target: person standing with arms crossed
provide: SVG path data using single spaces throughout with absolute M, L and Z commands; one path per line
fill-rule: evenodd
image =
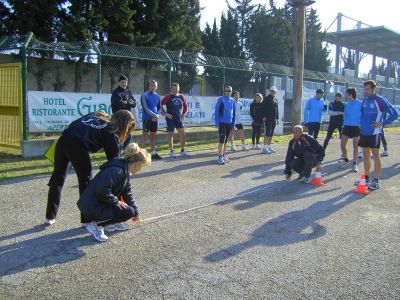
M 223 165 L 230 162 L 230 161 L 225 155 L 227 143 L 230 134 L 235 125 L 235 113 L 236 109 L 235 100 L 231 97 L 232 91 L 232 87 L 228 85 L 224 87 L 224 96 L 219 97 L 215 106 L 215 124 L 218 129 L 219 138 L 218 151 L 219 156 L 217 162 L 219 165 Z
M 312 136 L 316 139 L 318 138 L 321 122 L 322 117 L 322 113 L 324 109 L 324 102 L 323 98 L 324 94 L 324 90 L 318 89 L 315 97 L 309 99 L 306 104 L 304 111 L 304 115 L 303 122 L 308 129 L 308 134 Z
M 276 151 L 271 147 L 271 143 L 274 132 L 275 126 L 279 124 L 279 119 L 278 102 L 276 98 L 277 90 L 276 86 L 271 86 L 269 95 L 265 97 L 262 103 L 263 109 L 263 118 L 265 130 L 264 139 L 264 146 L 261 153 L 270 154 Z
M 327 150 L 326 149 L 334 131 L 338 128 L 340 138 L 342 134 L 343 120 L 345 105 L 342 101 L 342 93 L 338 92 L 335 95 L 335 100 L 329 103 L 328 110 L 329 115 L 330 113 L 330 118 L 329 125 L 327 133 L 325 140 L 323 144 L 324 149 Z
M 173 137 L 175 128 L 177 129 L 179 136 L 181 151 L 180 155 L 183 157 L 187 157 L 191 156 L 185 151 L 185 144 L 186 140 L 184 126 L 183 121 L 188 111 L 188 107 L 187 102 L 185 96 L 179 93 L 180 87 L 178 83 L 173 83 L 171 87 L 171 93 L 163 98 L 161 102 L 162 108 L 162 114 L 166 117 L 167 129 L 168 134 L 167 137 L 168 143 L 170 150 L 170 158 L 176 158 L 176 155 L 174 149 Z
M 156 145 L 156 134 L 158 127 L 158 123 L 161 110 L 161 99 L 160 95 L 156 93 L 158 85 L 157 81 L 151 80 L 149 84 L 149 90 L 142 95 L 140 99 L 143 111 L 142 115 L 143 125 L 143 129 L 141 143 L 141 147 L 144 148 L 149 133 L 150 137 L 151 157 L 154 160 L 159 160 L 163 158 L 155 151 Z
M 344 117 L 343 128 L 341 138 L 341 148 L 343 160 L 342 168 L 349 167 L 350 162 L 348 158 L 347 145 L 348 140 L 351 139 L 353 140 L 353 163 L 352 168 L 353 172 L 358 172 L 358 166 L 357 168 L 358 158 L 358 146 L 360 134 L 360 124 L 362 103 L 360 100 L 356 99 L 357 93 L 355 88 L 348 88 L 346 91 L 347 104 L 345 105 L 344 112 Z
M 376 94 L 376 84 L 374 80 L 369 80 L 364 83 L 364 94 L 365 98 L 362 103 L 361 116 L 361 133 L 359 142 L 359 146 L 363 149 L 365 178 L 368 185 L 369 190 L 375 190 L 380 188 L 379 180 L 381 171 L 381 164 L 379 152 L 382 128 L 383 126 L 393 122 L 398 118 L 398 114 L 395 108 L 384 98 Z M 371 151 L 374 158 L 374 179 L 370 182 L 371 157 L 370 159 Z M 385 120 L 384 118 L 385 112 L 388 116 Z
M 240 95 L 241 94 L 237 91 L 233 91 L 232 95 L 235 101 L 235 107 L 236 111 L 235 118 L 235 124 L 236 128 L 239 132 L 240 138 L 242 143 L 241 148 L 244 151 L 248 151 L 248 149 L 245 142 L 245 137 L 241 116 L 241 111 L 243 107 L 242 103 L 239 101 Z M 229 139 L 231 143 L 231 151 L 236 151 L 236 146 L 235 148 L 234 142 L 235 128 L 232 128 L 232 130 Z
M 132 112 L 132 109 L 136 107 L 136 101 L 131 92 L 128 88 L 128 79 L 124 74 L 119 77 L 118 87 L 113 90 L 111 97 L 111 108 L 113 114 L 121 110 L 127 110 Z M 129 134 L 125 142 L 122 147 L 126 146 L 130 143 L 131 139 L 131 134 Z

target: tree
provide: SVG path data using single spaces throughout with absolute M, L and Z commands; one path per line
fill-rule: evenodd
M 318 17 L 316 10 L 311 8 L 307 14 L 306 21 L 306 41 L 305 50 L 304 65 L 305 69 L 317 71 L 326 72 L 331 63 L 332 62 L 328 59 L 329 53 L 328 47 L 322 47 L 322 38 L 323 34 L 321 31 L 321 24 Z
M 350 49 L 348 49 L 346 57 L 343 57 L 344 63 L 344 69 L 356 70 L 355 69 L 355 55 L 356 55 L 354 51 Z
M 265 7 L 263 7 L 252 16 L 252 23 L 247 36 L 248 50 L 252 58 L 257 61 L 285 65 L 290 65 L 292 61 L 293 43 L 292 45 L 293 38 L 292 27 L 288 20 L 285 19 L 284 10 L 282 9 L 275 9 L 271 12 L 267 11 Z
M 250 22 L 251 16 L 256 10 L 260 6 L 251 4 L 252 0 L 234 0 L 236 7 L 232 7 L 229 2 L 225 0 L 228 6 L 228 12 L 235 16 L 240 28 L 239 32 L 240 42 L 240 46 L 243 52 L 246 46 L 246 40 L 247 34 L 250 28 L 251 24 Z
M 10 11 L 8 23 L 8 34 L 18 34 L 25 35 L 30 32 L 33 32 L 36 37 L 45 42 L 51 42 L 55 41 L 61 24 L 61 18 L 62 5 L 66 3 L 66 0 L 8 0 L 9 10 Z
M 6 6 L 5 2 L 0 2 L 0 18 L 2 21 L 0 24 L 0 35 L 4 35 L 8 34 L 8 25 L 10 13 L 10 10 L 8 6 Z

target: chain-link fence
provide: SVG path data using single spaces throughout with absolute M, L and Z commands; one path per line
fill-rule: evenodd
M 110 42 L 87 41 L 77 42 L 65 42 L 45 43 L 31 34 L 27 36 L 18 36 L 0 37 L 0 63 L 21 62 L 23 75 L 23 102 L 26 106 L 26 91 L 37 91 L 85 92 L 110 93 L 118 85 L 118 78 L 122 74 L 128 77 L 128 87 L 135 95 L 146 91 L 149 80 L 154 79 L 158 81 L 160 94 L 167 94 L 172 82 L 179 82 L 183 94 L 205 96 L 217 96 L 222 94 L 224 85 L 228 84 L 241 93 L 242 97 L 251 98 L 257 92 L 265 92 L 266 88 L 275 85 L 278 89 L 285 90 L 285 121 L 291 122 L 293 95 L 293 68 L 289 67 L 240 59 L 224 57 L 218 57 L 201 53 L 191 53 L 147 47 L 136 47 Z M 320 72 L 304 70 L 304 87 L 315 90 L 320 88 L 326 91 L 326 99 L 331 100 L 338 91 L 344 93 L 349 86 L 355 87 L 359 95 L 363 96 L 363 83 L 365 79 Z M 388 99 L 392 104 L 400 105 L 400 89 L 393 87 L 383 87 L 383 82 L 378 82 L 379 86 L 378 92 Z

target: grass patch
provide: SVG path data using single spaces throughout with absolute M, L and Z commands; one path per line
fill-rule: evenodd
M 17 149 L 13 149 L 4 147 L 0 147 L 0 182 L 9 179 L 17 178 L 32 175 L 48 174 L 52 172 L 53 166 L 51 162 L 44 158 L 25 158 L 21 157 L 21 151 Z M 193 141 L 188 141 L 186 144 L 186 150 L 190 151 L 209 150 L 216 150 L 217 146 L 217 138 L 209 139 Z M 98 166 L 106 161 L 105 153 L 101 152 L 102 153 L 96 153 L 91 155 L 93 166 Z M 273 139 L 273 143 L 278 144 L 286 144 L 292 137 L 292 135 L 285 135 L 281 136 L 275 136 Z M 157 145 L 157 151 L 162 155 L 168 155 L 169 153 L 168 145 L 165 143 Z M 394 127 L 390 128 L 385 128 L 385 132 L 395 134 L 400 134 L 400 127 Z M 247 138 L 246 141 L 247 145 L 251 144 L 251 139 Z M 327 133 L 325 131 L 321 131 L 321 138 Z M 215 131 L 217 130 L 211 127 L 205 130 Z M 239 144 L 238 136 L 236 136 L 235 144 Z M 175 143 L 178 150 L 179 146 L 175 138 Z M 249 135 L 251 131 L 247 129 L 246 134 Z M 135 136 L 141 134 L 135 132 Z

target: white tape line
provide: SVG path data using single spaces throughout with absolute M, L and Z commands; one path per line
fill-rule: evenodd
M 163 218 L 177 215 L 186 213 L 192 211 L 200 209 L 214 205 L 223 201 L 216 201 L 211 203 L 184 210 L 167 214 L 162 215 L 148 218 L 142 220 L 143 222 L 148 221 L 150 221 Z M 247 192 L 242 194 L 240 194 L 232 198 L 231 199 L 231 200 L 248 195 L 265 189 L 270 188 L 270 186 L 266 186 L 266 187 L 259 188 L 252 191 Z

